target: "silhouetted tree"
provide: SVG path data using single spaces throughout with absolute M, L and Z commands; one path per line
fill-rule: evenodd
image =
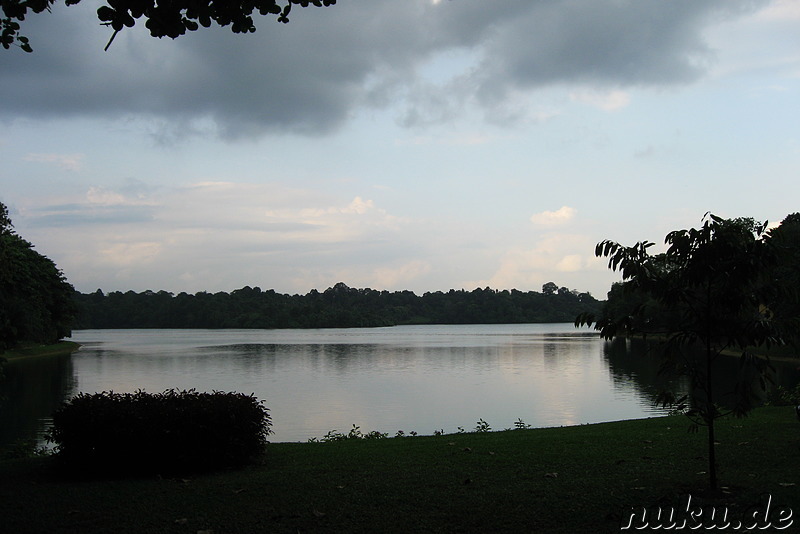
M 776 321 L 782 321 L 800 316 L 800 213 L 793 213 L 784 218 L 780 225 L 769 232 L 771 240 L 776 250 L 777 262 L 771 277 L 773 292 L 770 298 L 769 308 L 774 315 Z M 792 329 L 792 323 L 781 326 L 785 330 Z M 797 339 L 789 339 L 793 344 L 797 347 Z
M 6 206 L 0 203 L 0 351 L 14 347 L 23 342 L 52 343 L 70 334 L 74 308 L 74 289 L 66 280 L 62 273 L 51 260 L 33 250 L 33 245 L 23 239 L 14 232 Z
M 575 324 L 595 325 L 605 339 L 632 334 L 664 336 L 666 365 L 691 378 L 693 397 L 677 399 L 667 391 L 661 398 L 666 403 L 677 404 L 692 420 L 694 430 L 699 424 L 708 427 L 708 462 L 710 487 L 717 488 L 714 422 L 725 414 L 715 403 L 718 393 L 712 387 L 716 361 L 724 351 L 735 351 L 740 355 L 742 374 L 733 388 L 736 393 L 734 414 L 742 417 L 753 405 L 749 384 L 754 373 L 760 376 L 762 387 L 769 362 L 751 353 L 752 347 L 785 343 L 789 332 L 784 326 L 796 322 L 797 316 L 785 317 L 779 322 L 767 305 L 775 294 L 771 276 L 777 263 L 776 250 L 763 225 L 756 224 L 750 219 L 727 220 L 707 214 L 700 229 L 673 231 L 664 239 L 669 248 L 664 254 L 650 255 L 648 250 L 654 243 L 644 241 L 628 248 L 610 240 L 597 244 L 595 255 L 609 257 L 609 269 L 621 271 L 624 282 L 612 288 L 612 293 L 625 296 L 621 306 L 597 320 L 591 315 L 579 316 Z M 693 356 L 699 349 L 701 358 Z
M 558 289 L 558 285 L 551 281 L 544 284 L 543 283 L 542 289 L 542 293 L 546 295 L 551 295 L 556 293 Z

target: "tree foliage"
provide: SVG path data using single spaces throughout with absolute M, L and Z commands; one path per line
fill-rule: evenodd
M 133 27 L 138 19 L 144 19 L 146 27 L 153 37 L 168 37 L 175 38 L 203 27 L 207 28 L 214 24 L 221 26 L 230 26 L 233 33 L 251 33 L 256 31 L 253 16 L 256 11 L 260 15 L 276 15 L 278 22 L 288 23 L 292 5 L 326 7 L 336 4 L 336 0 L 287 0 L 283 2 L 276 0 L 108 0 L 97 11 L 97 15 L 102 24 L 111 27 L 113 33 L 106 48 L 110 45 L 117 33 L 124 29 Z M 50 10 L 56 0 L 0 0 L 3 17 L 0 21 L 0 43 L 7 49 L 16 44 L 25 51 L 31 52 L 32 48 L 27 37 L 20 35 L 21 23 L 29 13 L 35 14 Z M 67 6 L 78 4 L 81 0 L 64 0 Z
M 35 251 L 32 244 L 23 239 L 14 232 L 6 206 L 0 203 L 0 351 L 13 347 L 23 342 L 52 343 L 70 334 L 71 324 L 74 313 L 73 287 L 67 282 L 63 274 L 51 260 Z
M 579 316 L 576 323 L 593 325 L 606 340 L 628 335 L 655 335 L 664 342 L 664 367 L 689 377 L 692 385 L 692 398 L 677 398 L 668 391 L 660 397 L 664 403 L 674 404 L 692 418 L 694 426 L 703 425 L 708 428 L 708 453 L 710 485 L 717 486 L 714 432 L 714 421 L 727 413 L 718 407 L 717 400 L 720 393 L 731 393 L 733 397 L 733 413 L 738 416 L 746 414 L 755 404 L 750 384 L 756 375 L 764 388 L 770 362 L 753 354 L 753 347 L 770 347 L 791 342 L 796 335 L 798 315 L 797 300 L 789 297 L 788 286 L 798 282 L 798 227 L 791 223 L 768 233 L 765 226 L 750 219 L 725 219 L 707 214 L 700 228 L 674 231 L 665 236 L 666 253 L 652 255 L 649 250 L 654 244 L 645 240 L 629 247 L 607 240 L 596 245 L 596 256 L 608 257 L 608 267 L 622 274 L 623 282 L 612 287 L 603 315 L 597 319 L 590 315 Z M 712 386 L 717 360 L 728 351 L 740 356 L 741 371 L 736 383 L 730 384 L 730 392 L 715 392 Z
M 535 292 L 499 291 L 488 288 L 467 291 L 429 292 L 419 296 L 410 291 L 385 291 L 352 288 L 341 282 L 321 292 L 314 290 L 305 295 L 288 295 L 249 286 L 230 292 L 181 294 L 175 295 L 165 291 L 123 292 L 75 294 L 80 312 L 75 328 L 288 328 L 367 327 L 403 324 L 479 324 L 569 322 L 580 312 L 598 312 L 601 304 L 589 294 L 562 288 L 561 292 L 548 295 Z

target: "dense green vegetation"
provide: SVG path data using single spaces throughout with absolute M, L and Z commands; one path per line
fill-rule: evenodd
M 32 244 L 17 235 L 13 228 L 6 206 L 0 203 L 0 353 L 26 343 L 51 344 L 70 334 L 74 311 L 73 288 L 66 280 L 63 274 L 51 260 L 35 251 Z
M 619 532 L 632 511 L 652 510 L 652 527 L 657 506 L 682 508 L 691 494 L 693 511 L 703 506 L 705 527 L 715 526 L 709 518 L 712 506 L 734 524 L 748 511 L 765 511 L 765 499 L 771 495 L 770 520 L 779 527 L 777 511 L 798 506 L 797 491 L 800 475 L 800 427 L 791 407 L 760 408 L 744 419 L 722 419 L 718 427 L 719 455 L 722 460 L 721 489 L 713 493 L 704 489 L 705 456 L 702 444 L 686 431 L 686 420 L 679 416 L 559 428 L 320 443 L 275 443 L 268 445 L 262 464 L 232 471 L 177 478 L 148 477 L 71 480 L 57 477 L 52 470 L 53 458 L 34 458 L 0 462 L 0 514 L 3 530 L 20 534 L 48 532 L 91 534 L 103 532 L 138 533 L 373 532 L 497 532 L 598 533 Z M 791 526 L 782 532 L 797 531 L 797 513 Z
M 403 324 L 486 324 L 572 322 L 579 313 L 599 311 L 601 304 L 591 294 L 573 291 L 550 282 L 544 285 L 542 293 L 531 291 L 479 289 L 429 293 L 419 296 L 410 291 L 381 291 L 370 289 L 354 289 L 341 282 L 322 292 L 314 290 L 305 295 L 289 295 L 247 287 L 232 292 L 181 294 L 175 295 L 165 291 L 95 293 L 74 295 L 79 311 L 75 328 L 304 328 L 387 326 Z

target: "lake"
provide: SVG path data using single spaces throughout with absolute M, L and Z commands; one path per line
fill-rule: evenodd
M 653 416 L 667 412 L 652 405 L 656 394 L 666 381 L 657 374 L 658 358 L 646 355 L 631 342 L 605 342 L 592 330 L 575 328 L 570 324 L 526 324 L 518 325 L 438 325 L 305 330 L 75 330 L 72 339 L 83 346 L 70 357 L 38 359 L 9 365 L 0 408 L 0 444 L 42 435 L 52 412 L 62 401 L 80 392 L 185 389 L 231 391 L 255 394 L 270 409 L 274 432 L 270 441 L 305 441 L 333 430 L 346 432 L 355 424 L 363 431 L 432 433 L 441 429 L 447 433 L 474 429 L 481 418 L 496 430 L 512 428 L 518 420 L 535 427 L 570 425 Z M 792 385 L 799 379 L 796 365 L 779 370 L 779 381 Z M 736 367 L 736 358 L 730 358 L 731 373 Z M 686 391 L 686 383 L 677 383 L 678 389 Z

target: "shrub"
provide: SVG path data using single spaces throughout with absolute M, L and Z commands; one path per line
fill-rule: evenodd
M 800 405 L 800 383 L 793 388 L 786 388 L 782 386 L 778 386 L 769 392 L 767 402 L 768 404 L 776 406 L 785 406 L 792 405 L 796 406 Z
M 241 466 L 263 452 L 271 426 L 268 410 L 253 396 L 230 392 L 199 393 L 193 389 L 186 391 L 167 390 L 160 394 L 107 392 L 79 395 L 64 403 L 53 415 L 53 426 L 48 439 L 56 444 L 56 456 L 65 468 L 101 474 L 151 473 L 172 474 Z

